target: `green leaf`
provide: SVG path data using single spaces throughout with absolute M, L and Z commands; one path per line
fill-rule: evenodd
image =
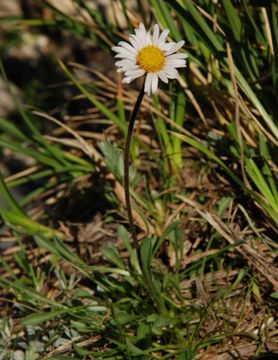
M 165 240 L 167 240 L 168 237 L 170 233 L 176 229 L 180 224 L 180 221 L 175 221 L 169 225 L 163 232 L 156 243 L 154 247 L 153 253 L 153 257 L 161 247 Z
M 133 344 L 127 339 L 126 340 L 126 344 L 127 350 L 131 355 L 135 356 L 146 355 L 146 351 L 144 351 L 140 349 Z
M 278 292 L 274 292 L 270 294 L 270 296 L 276 299 L 278 299 Z
M 151 238 L 147 238 L 145 239 L 144 239 L 140 247 L 140 253 L 142 265 L 142 269 L 144 277 L 146 281 L 149 285 L 149 287 L 153 287 L 151 271 L 151 263 L 153 256 L 153 249 L 152 242 Z
M 125 269 L 125 265 L 122 259 L 121 258 L 119 253 L 117 249 L 114 245 L 110 244 L 101 247 L 101 252 L 106 258 L 117 266 L 122 269 Z
M 176 359 L 177 360 L 191 360 L 195 359 L 197 354 L 196 355 L 196 351 L 191 349 L 188 349 L 184 351 L 180 354 L 179 355 Z
M 133 247 L 131 242 L 129 240 L 129 236 L 127 231 L 124 226 L 119 226 L 118 230 L 118 234 L 121 240 L 123 241 L 124 245 L 128 252 L 130 257 L 130 261 L 133 268 L 134 269 L 135 269 L 137 273 L 140 273 L 140 269 L 138 257 L 136 251 Z
M 56 355 L 58 356 L 50 357 L 49 356 L 48 360 L 80 360 L 80 358 L 70 356 L 64 355 Z
M 142 322 L 139 326 L 137 330 L 137 341 L 142 340 L 147 341 L 151 341 L 151 335 L 152 337 L 151 330 L 151 325 L 144 322 Z M 149 344 L 150 346 L 150 343 Z
M 63 314 L 69 313 L 71 311 L 68 309 L 61 309 L 57 310 L 54 310 L 46 312 L 41 313 L 37 313 L 29 315 L 22 319 L 21 322 L 23 326 L 32 326 L 40 324 L 58 317 Z
M 143 279 L 146 284 L 149 291 L 153 298 L 156 302 L 158 307 L 162 312 L 166 311 L 165 306 L 153 279 L 152 275 L 151 266 L 152 261 L 153 257 L 153 243 L 152 238 L 145 238 L 142 243 L 140 247 L 140 255 L 142 267 Z

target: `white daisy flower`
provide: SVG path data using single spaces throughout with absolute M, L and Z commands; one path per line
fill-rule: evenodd
M 124 72 L 123 83 L 129 83 L 137 78 L 146 74 L 144 91 L 149 95 L 157 91 L 158 81 L 160 78 L 163 82 L 168 83 L 168 79 L 176 79 L 178 76 L 178 72 L 176 68 L 186 67 L 186 59 L 188 55 L 184 53 L 175 53 L 184 45 L 184 41 L 174 42 L 166 42 L 166 39 L 170 31 L 166 29 L 160 33 L 158 24 L 155 24 L 151 35 L 150 31 L 147 32 L 143 24 L 141 23 L 138 29 L 135 29 L 135 33 L 129 36 L 129 43 L 121 40 L 118 45 L 111 49 L 118 54 L 114 57 L 122 59 L 116 62 L 116 66 L 119 68 L 117 72 Z

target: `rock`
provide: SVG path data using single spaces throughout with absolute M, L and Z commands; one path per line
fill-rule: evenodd
M 0 15 L 1 17 L 10 16 L 20 16 L 22 15 L 20 3 L 18 0 L 10 0 L 8 1 L 0 1 Z
M 4 81 L 0 76 L 0 117 L 7 117 L 11 112 L 15 111 L 15 105 L 14 101 L 7 88 L 7 86 Z M 19 90 L 17 89 L 15 85 L 9 84 L 12 88 L 13 93 L 17 95 L 19 94 Z

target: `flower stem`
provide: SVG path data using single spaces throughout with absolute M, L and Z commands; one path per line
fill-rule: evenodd
M 134 247 L 139 255 L 139 243 L 137 237 L 134 223 L 133 219 L 131 203 L 130 199 L 129 180 L 129 172 L 130 152 L 130 148 L 135 120 L 141 104 L 144 96 L 144 87 L 145 81 L 144 81 L 133 110 L 130 116 L 129 121 L 128 130 L 125 144 L 124 153 L 124 184 L 125 198 L 126 206 L 128 217 L 129 225 L 132 236 Z

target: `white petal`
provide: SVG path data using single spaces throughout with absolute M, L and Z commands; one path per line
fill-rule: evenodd
M 132 45 L 137 52 L 138 50 L 138 44 L 136 40 L 136 36 L 134 34 L 129 36 L 129 40 Z
M 128 43 L 124 41 L 120 41 L 118 45 L 124 48 L 133 53 L 136 53 L 136 51 L 133 46 L 132 46 Z
M 184 53 L 178 53 L 174 54 L 166 56 L 166 59 L 186 59 L 188 56 L 188 54 Z
M 136 34 L 137 35 L 135 35 L 138 46 L 138 49 L 142 49 L 140 48 L 144 47 L 144 34 L 142 35 L 140 31 L 137 29 L 135 30 Z
M 176 67 L 174 68 L 179 67 L 186 67 L 186 60 L 180 59 L 170 59 L 168 60 L 167 58 L 166 63 L 166 68 L 167 66 Z
M 117 47 L 119 46 L 113 48 L 115 52 L 119 53 L 120 54 L 130 54 L 135 55 L 134 53 L 122 47 Z
M 172 68 L 169 68 L 165 67 L 164 72 L 164 73 L 168 78 L 172 79 L 176 79 L 178 76 L 178 71 L 174 68 L 170 67 Z
M 122 83 L 124 83 L 128 84 L 137 78 L 141 76 L 127 76 L 123 78 Z
M 166 55 L 169 55 L 177 51 L 183 46 L 185 42 L 182 40 L 183 41 L 178 41 L 180 42 L 176 43 L 166 51 Z
M 143 23 L 140 23 L 139 28 L 134 30 L 136 31 L 135 32 L 138 44 L 142 46 L 144 46 L 146 35 L 147 37 L 147 33 Z
M 166 52 L 167 51 L 176 43 L 172 42 L 167 43 L 165 42 L 164 44 L 160 45 L 160 49 Z
M 118 61 L 114 64 L 117 66 L 126 66 L 131 65 L 135 65 L 137 64 L 133 61 L 128 59 L 125 59 L 123 60 Z
M 136 78 L 141 76 L 144 75 L 145 71 L 146 70 L 140 69 L 136 69 L 138 70 L 128 70 L 125 72 L 125 76 L 128 76 Z
M 181 64 L 177 64 L 173 66 L 176 68 L 182 68 L 186 67 L 186 62 L 185 62 Z
M 115 58 L 120 58 L 129 59 L 135 61 L 135 56 L 133 54 L 129 53 L 120 53 L 116 55 Z
M 120 53 L 125 52 L 129 52 L 129 51 L 121 46 L 115 46 L 111 48 L 113 49 L 112 50 L 115 52 Z
M 160 25 L 156 24 L 154 26 L 153 35 L 152 42 L 155 46 L 156 45 L 159 37 L 159 26 Z
M 126 83 L 129 84 L 131 82 L 131 78 L 129 77 L 124 77 L 122 81 L 122 83 Z
M 146 30 L 143 24 L 141 22 L 138 29 L 135 29 L 135 35 L 133 35 L 133 37 L 137 44 L 137 51 L 144 47 L 152 44 L 152 39 L 150 33 L 146 31 Z
M 115 65 L 118 67 L 122 68 L 125 72 L 125 69 L 138 69 L 139 67 L 138 65 L 129 60 L 122 60 L 118 62 L 117 61 Z
M 163 82 L 168 83 L 168 79 L 163 70 L 161 70 L 161 71 L 157 73 L 159 77 Z
M 139 30 L 144 33 L 146 33 L 146 31 L 145 27 L 143 23 L 140 23 L 139 26 Z
M 111 49 L 119 54 L 133 54 L 134 56 L 136 55 L 136 51 L 131 51 L 125 48 L 120 46 L 115 46 L 117 47 L 114 47 Z
M 139 66 L 135 65 L 126 65 L 121 67 L 121 71 L 125 72 L 128 71 L 135 71 L 139 69 Z
M 144 90 L 149 96 L 151 92 L 151 86 L 153 74 L 152 73 L 148 73 L 146 77 L 145 83 Z
M 130 76 L 130 81 L 132 81 L 144 75 L 144 73 L 139 75 L 134 76 Z
M 142 46 L 141 45 L 140 49 L 147 46 L 152 44 L 151 37 L 149 33 L 145 33 L 147 34 L 142 35 L 144 34 L 137 35 L 140 37 L 140 42 Z
M 156 45 L 159 47 L 164 43 L 170 31 L 169 29 L 165 29 L 161 34 L 158 40 Z
M 152 39 L 150 33 L 151 32 L 148 32 L 146 37 L 145 40 L 145 46 L 151 45 L 152 43 Z
M 158 76 L 155 72 L 153 75 L 152 82 L 151 90 L 152 88 L 152 93 L 155 93 L 157 91 L 158 83 Z

